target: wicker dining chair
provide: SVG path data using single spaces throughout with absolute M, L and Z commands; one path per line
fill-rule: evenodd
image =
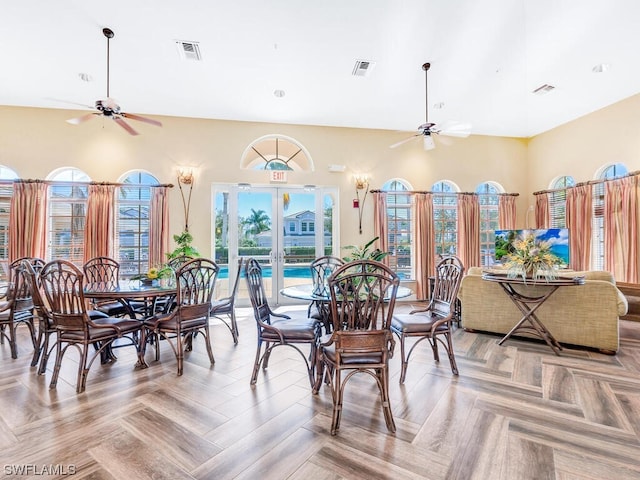
M 240 278 L 242 275 L 243 257 L 238 258 L 236 276 L 231 290 L 228 296 L 219 299 L 213 300 L 210 313 L 211 316 L 218 319 L 224 323 L 232 334 L 233 341 L 236 346 L 238 343 L 238 338 L 239 334 L 235 310 L 235 302 Z
M 255 258 L 248 258 L 245 264 L 245 277 L 257 327 L 257 349 L 250 384 L 255 386 L 260 366 L 265 371 L 268 367 L 269 359 L 274 349 L 281 346 L 287 346 L 297 351 L 304 359 L 310 383 L 313 388 L 315 381 L 314 377 L 317 343 L 321 329 L 321 321 L 308 317 L 305 311 L 295 311 L 285 314 L 275 313 L 269 305 L 265 291 L 261 266 Z M 301 343 L 310 345 L 310 352 L 308 358 L 300 347 Z M 264 344 L 264 352 L 261 350 Z
M 372 260 L 356 260 L 339 267 L 330 277 L 328 281 L 331 301 L 330 306 L 333 323 L 333 332 L 322 337 L 318 352 L 318 371 L 313 393 L 318 393 L 323 380 L 327 381 L 332 393 L 333 407 L 331 434 L 336 435 L 340 427 L 345 389 L 348 382 L 355 374 L 364 373 L 374 378 L 378 387 L 386 426 L 391 433 L 396 431 L 391 408 L 389 394 L 389 372 L 388 361 L 393 354 L 395 342 L 390 329 L 400 279 L 390 268 L 380 262 Z
M 155 348 L 155 358 L 157 362 L 160 358 L 160 349 L 161 339 L 165 339 L 172 349 L 177 359 L 177 376 L 183 375 L 184 354 L 185 350 L 191 350 L 194 337 L 199 333 L 203 334 L 208 355 L 212 366 L 215 362 L 212 349 L 209 322 L 209 314 L 211 307 L 211 300 L 220 266 L 211 260 L 203 258 L 195 258 L 182 265 L 176 272 L 176 307 L 168 313 L 158 314 L 144 320 L 145 332 L 145 337 L 151 335 Z M 147 343 L 144 339 L 142 344 L 146 347 Z
M 312 294 L 324 296 L 328 298 L 328 279 L 333 272 L 345 263 L 343 259 L 333 256 L 323 256 L 315 259 L 310 265 L 313 289 Z M 308 316 L 316 318 L 322 321 L 325 327 L 325 332 L 330 333 L 332 326 L 329 311 L 329 302 L 325 300 L 313 300 L 308 307 Z
M 30 287 L 22 264 L 17 262 L 12 262 L 9 272 L 10 276 L 5 295 L 5 299 L 0 302 L 0 343 L 4 343 L 5 339 L 8 341 L 12 358 L 17 360 L 18 354 L 17 329 L 19 325 L 26 325 L 29 331 L 31 342 L 35 351 L 37 347 L 34 307 Z
M 69 347 L 75 347 L 80 353 L 77 377 L 76 392 L 81 393 L 85 390 L 88 373 L 95 359 L 111 348 L 111 344 L 118 338 L 127 338 L 135 347 L 138 354 L 138 362 L 136 366 L 146 367 L 140 343 L 142 323 L 135 319 L 108 317 L 94 321 L 89 316 L 84 295 L 84 275 L 73 263 L 62 260 L 56 260 L 46 264 L 40 274 L 40 280 L 49 308 L 56 336 L 56 358 L 50 388 L 56 388 L 63 358 Z
M 85 285 L 89 288 L 97 290 L 111 290 L 119 288 L 119 280 L 120 266 L 117 261 L 109 257 L 99 256 L 88 260 L 83 266 L 83 270 L 85 277 Z M 94 302 L 93 308 L 110 316 L 119 316 L 131 315 L 132 307 L 127 305 L 121 301 L 113 300 Z
M 426 308 L 413 310 L 407 314 L 398 314 L 394 315 L 391 327 L 392 331 L 397 335 L 400 342 L 402 368 L 399 382 L 404 384 L 410 356 L 418 344 L 424 340 L 428 340 L 432 348 L 434 360 L 439 363 L 438 341 L 447 352 L 453 375 L 459 375 L 453 348 L 452 337 L 452 323 L 455 318 L 455 303 L 464 272 L 464 266 L 457 256 L 446 256 L 441 259 L 436 266 L 436 273 L 429 303 Z M 405 343 L 408 337 L 418 337 L 416 341 L 407 352 Z

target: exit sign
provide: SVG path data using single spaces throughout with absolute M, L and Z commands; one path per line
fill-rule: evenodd
M 279 183 L 287 182 L 287 171 L 279 170 L 271 170 L 270 173 L 270 181 L 273 182 L 281 182 Z

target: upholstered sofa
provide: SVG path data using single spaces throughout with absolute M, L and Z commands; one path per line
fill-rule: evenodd
M 627 313 L 627 299 L 618 289 L 610 272 L 588 271 L 586 272 L 571 272 L 571 276 L 585 276 L 585 284 L 577 286 L 561 287 L 536 311 L 537 316 L 560 343 L 593 348 L 609 354 L 615 353 L 619 347 L 619 317 Z M 522 318 L 522 314 L 498 283 L 482 280 L 482 268 L 472 267 L 462 281 L 458 296 L 461 302 L 462 317 L 461 322 L 465 330 L 491 332 L 505 334 Z M 550 288 L 540 285 L 517 285 L 515 289 L 526 288 L 528 294 Z

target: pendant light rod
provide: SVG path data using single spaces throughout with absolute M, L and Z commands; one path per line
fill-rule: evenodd
M 103 33 L 107 40 L 107 66 L 106 70 L 107 76 L 107 98 L 110 98 L 110 39 L 114 37 L 114 33 L 111 29 L 107 28 L 103 28 Z
M 428 116 L 428 73 L 427 73 L 430 67 L 430 63 L 424 63 L 422 67 L 422 68 L 425 72 L 425 123 L 429 123 Z

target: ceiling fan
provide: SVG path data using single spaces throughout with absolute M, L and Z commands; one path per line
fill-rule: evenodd
M 102 31 L 107 40 L 107 60 L 106 99 L 96 100 L 94 108 L 98 111 L 67 120 L 68 123 L 76 125 L 83 123 L 97 116 L 101 116 L 113 119 L 122 128 L 132 135 L 140 134 L 126 122 L 125 118 L 142 122 L 161 127 L 161 122 L 138 115 L 123 112 L 115 99 L 110 97 L 110 93 L 109 72 L 110 72 L 109 53 L 110 39 L 114 37 L 114 32 L 108 28 L 103 28 Z
M 469 123 L 445 122 L 442 126 L 429 122 L 428 117 L 428 72 L 430 68 L 430 63 L 424 63 L 421 68 L 425 71 L 425 123 L 421 124 L 417 129 L 419 132 L 411 136 L 394 144 L 390 145 L 390 148 L 395 148 L 406 143 L 418 138 L 422 137 L 424 149 L 429 150 L 435 148 L 435 143 L 433 139 L 433 135 L 440 135 L 465 138 L 469 136 L 471 127 Z

